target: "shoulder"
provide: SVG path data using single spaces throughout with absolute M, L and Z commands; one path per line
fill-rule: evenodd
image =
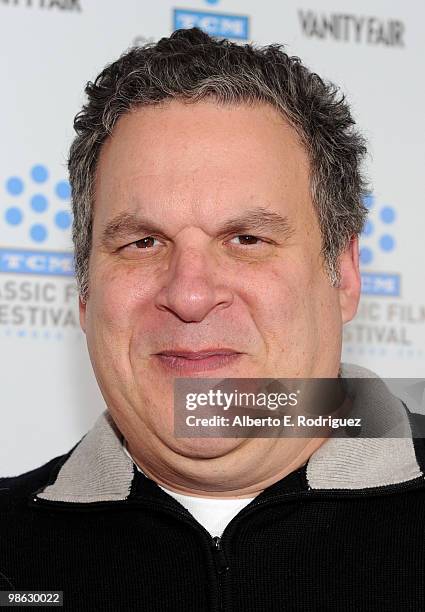
M 6 477 L 0 477 L 0 510 L 16 509 L 23 504 L 25 504 L 28 497 L 37 490 L 51 483 L 55 479 L 60 468 L 69 456 L 73 449 L 68 452 L 52 459 L 46 463 L 36 468 L 16 476 Z

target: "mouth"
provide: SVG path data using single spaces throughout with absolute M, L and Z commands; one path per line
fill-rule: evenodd
M 163 368 L 176 374 L 185 375 L 189 375 L 198 372 L 214 370 L 223 368 L 233 364 L 241 358 L 242 354 L 232 349 L 224 348 L 213 348 L 199 351 L 182 350 L 178 349 L 161 351 L 154 356 Z

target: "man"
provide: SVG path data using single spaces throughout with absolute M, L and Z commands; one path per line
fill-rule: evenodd
M 355 316 L 360 294 L 358 239 L 367 213 L 361 202 L 365 189 L 360 166 L 366 150 L 346 104 L 337 91 L 276 45 L 260 48 L 214 40 L 197 29 L 179 30 L 155 44 L 131 50 L 105 69 L 86 89 L 89 100 L 75 120 L 76 137 L 68 157 L 74 214 L 73 234 L 81 321 L 94 371 L 107 408 L 91 429 L 69 452 L 26 474 L 0 480 L 0 584 L 4 590 L 63 590 L 66 610 L 208 611 L 213 610 L 423 610 L 425 606 L 423 529 L 425 452 L 417 418 L 376 377 L 358 405 L 401 423 L 409 435 L 381 438 L 176 436 L 174 430 L 174 386 L 176 378 L 267 379 L 348 379 L 374 377 L 369 371 L 341 363 L 342 326 Z

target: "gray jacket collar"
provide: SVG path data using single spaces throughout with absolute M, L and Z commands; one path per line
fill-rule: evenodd
M 413 480 L 423 476 L 417 460 L 408 417 L 402 402 L 394 397 L 381 379 L 371 371 L 352 364 L 341 364 L 341 375 L 346 379 L 365 378 L 374 379 L 367 387 L 367 392 L 357 394 L 354 411 L 362 415 L 365 409 L 371 409 L 378 420 L 386 422 L 387 436 L 379 438 L 330 437 L 310 458 L 306 467 L 308 487 L 313 490 L 356 490 L 393 485 Z M 35 498 L 59 502 L 86 503 L 126 500 L 129 496 L 134 476 L 134 464 L 123 448 L 123 437 L 106 409 L 98 418 L 93 427 L 72 450 L 60 469 L 54 481 L 35 494 Z

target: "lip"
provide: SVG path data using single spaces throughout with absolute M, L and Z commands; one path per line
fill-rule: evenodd
M 182 349 L 165 350 L 155 354 L 159 362 L 166 370 L 183 375 L 188 375 L 200 372 L 220 369 L 233 364 L 241 357 L 242 353 L 236 351 L 228 348 L 210 348 L 197 351 Z
M 198 351 L 180 349 L 176 349 L 160 351 L 157 355 L 175 357 L 181 357 L 192 360 L 203 359 L 211 356 L 220 355 L 233 355 L 240 354 L 239 352 L 232 349 L 226 348 L 211 348 Z

